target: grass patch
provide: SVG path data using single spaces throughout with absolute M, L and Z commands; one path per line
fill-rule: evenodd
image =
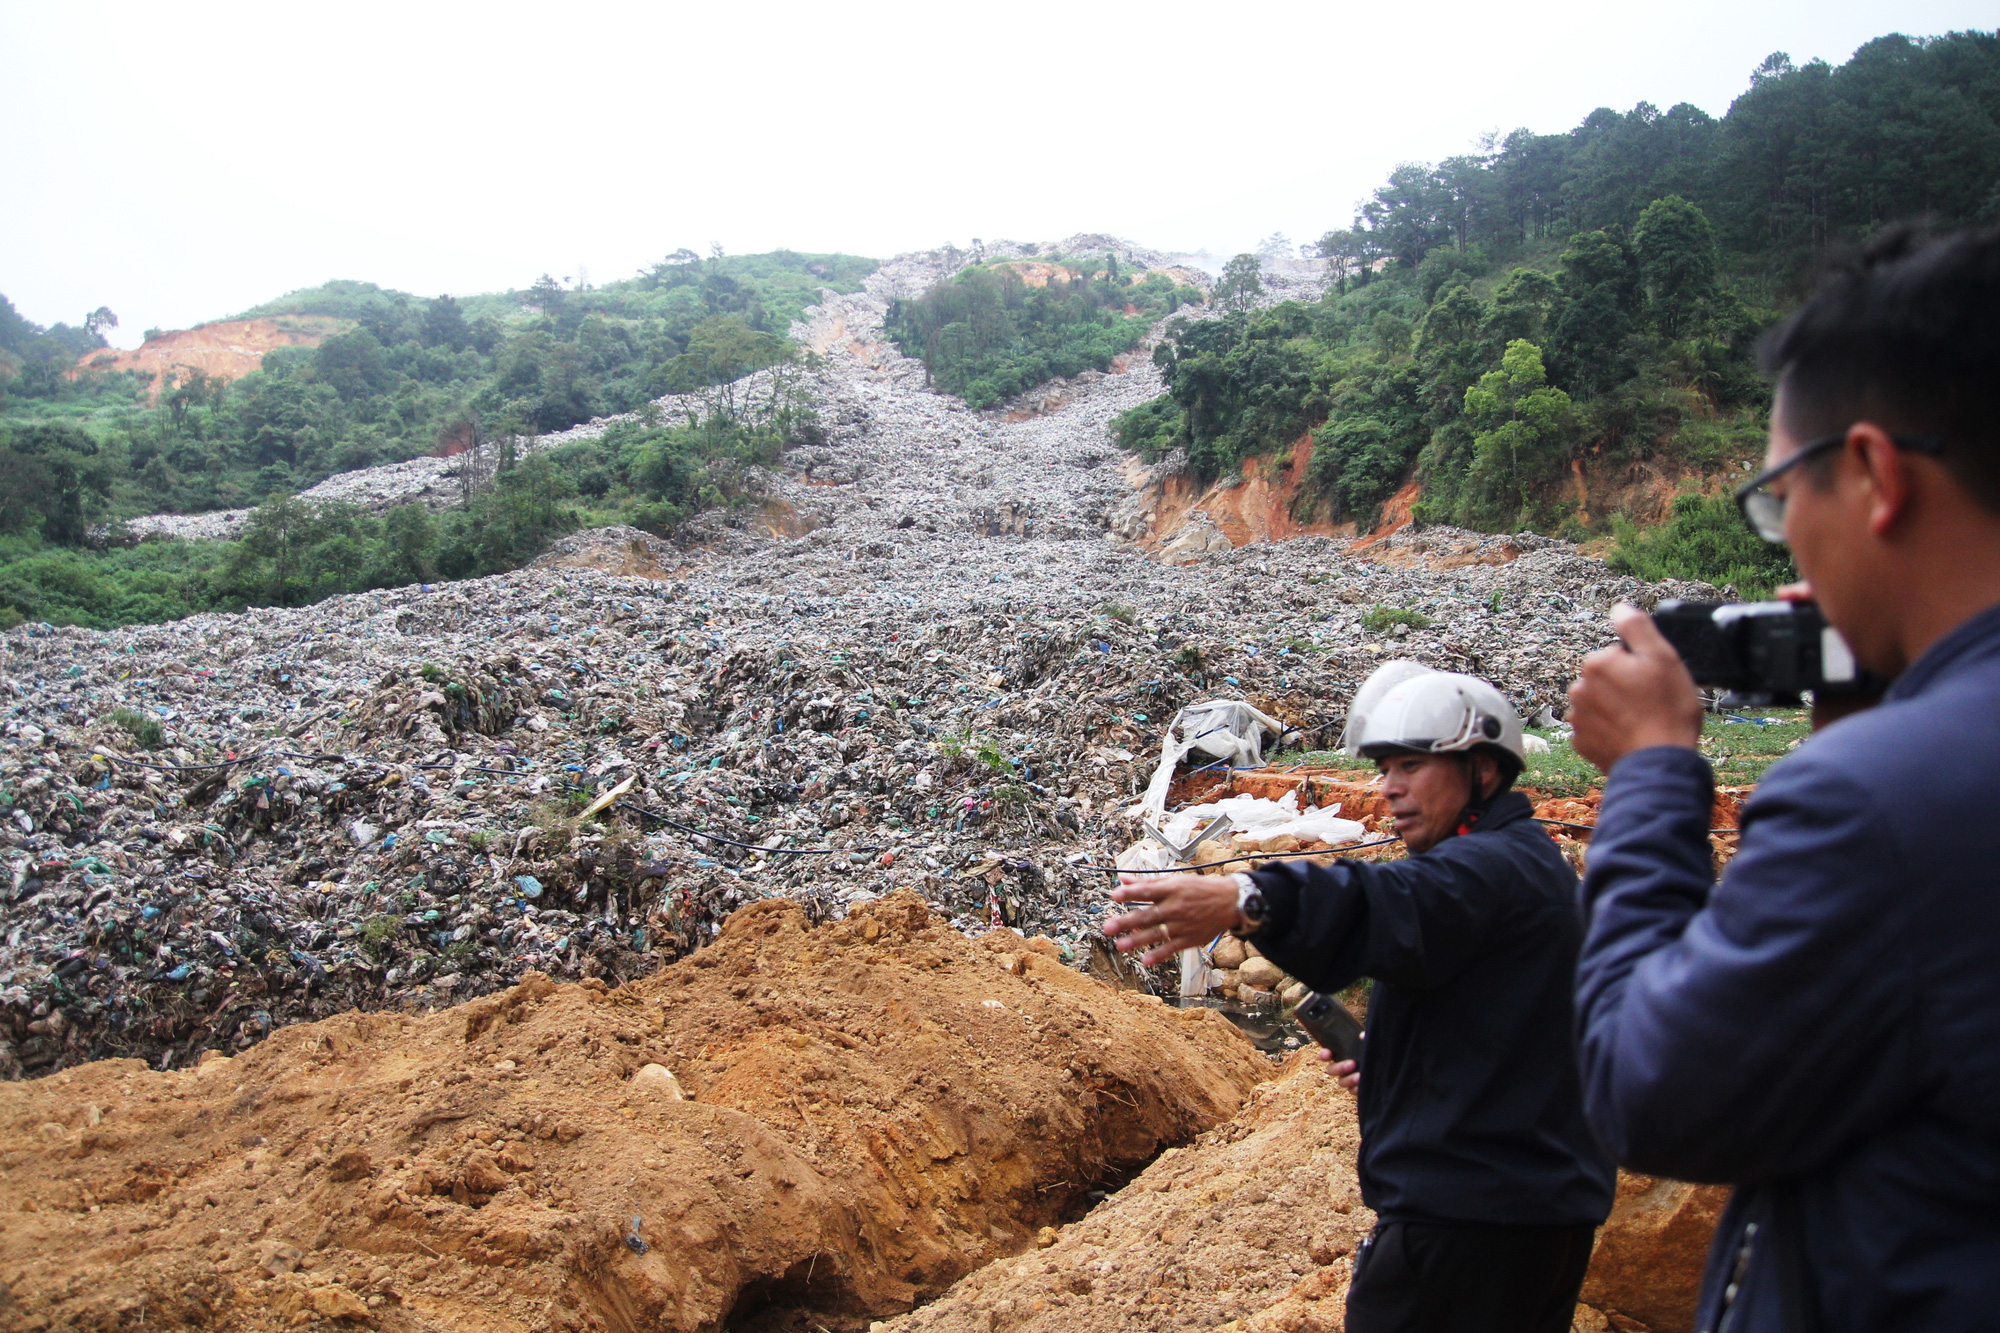
M 1397 626 L 1407 626 L 1414 630 L 1429 628 L 1433 621 L 1421 613 L 1409 608 L 1387 606 L 1378 604 L 1365 613 L 1361 621 L 1363 629 L 1372 634 L 1387 633 Z
M 1739 786 L 1756 784 L 1771 765 L 1795 749 L 1812 732 L 1807 709 L 1750 709 L 1706 718 L 1700 750 L 1713 766 L 1718 785 Z M 1551 797 L 1577 797 L 1602 788 L 1604 776 L 1569 745 L 1560 732 L 1529 728 L 1526 733 L 1550 741 L 1550 751 L 1530 754 L 1518 785 Z M 1330 749 L 1280 755 L 1272 765 L 1279 770 L 1296 765 L 1322 768 L 1363 779 L 1375 776 L 1374 760 L 1352 757 Z
M 121 707 L 114 710 L 111 716 L 111 721 L 126 732 L 141 749 L 151 750 L 157 748 L 164 742 L 163 731 L 158 721 L 128 708 Z
M 379 960 L 387 954 L 391 942 L 401 929 L 401 920 L 397 916 L 384 914 L 369 920 L 361 929 L 361 947 L 371 958 Z
M 1719 716 L 1710 714 L 1705 720 L 1701 751 L 1715 769 L 1717 784 L 1736 786 L 1757 783 L 1772 764 L 1791 752 L 1812 733 L 1807 709 L 1756 709 Z M 1746 718 L 1748 722 L 1730 721 L 1731 717 Z
M 1128 625 L 1134 623 L 1138 617 L 1135 607 L 1109 600 L 1100 607 L 1100 613 Z

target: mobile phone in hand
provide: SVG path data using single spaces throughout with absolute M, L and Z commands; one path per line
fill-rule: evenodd
M 1332 1054 L 1336 1061 L 1359 1060 L 1362 1046 L 1362 1030 L 1359 1024 L 1335 996 L 1309 991 L 1297 1004 L 1293 1016 L 1302 1028 Z

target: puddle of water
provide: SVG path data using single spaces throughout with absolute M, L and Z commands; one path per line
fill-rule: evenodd
M 1218 1011 L 1243 1033 L 1261 1051 L 1274 1056 L 1283 1056 L 1311 1042 L 1311 1038 L 1295 1023 L 1284 1017 L 1275 1000 L 1264 1004 L 1250 1004 L 1214 997 L 1164 996 L 1166 1003 L 1181 1008 L 1210 1008 Z

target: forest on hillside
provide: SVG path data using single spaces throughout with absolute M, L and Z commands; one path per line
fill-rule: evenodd
M 91 522 L 158 512 L 192 513 L 247 505 L 307 488 L 332 474 L 455 448 L 556 431 L 597 416 L 625 412 L 658 396 L 723 383 L 798 355 L 786 331 L 822 287 L 853 292 L 876 261 L 841 255 L 774 254 L 700 257 L 684 248 L 632 279 L 582 289 L 545 275 L 526 289 L 459 300 L 446 294 L 428 300 L 363 282 L 335 281 L 254 308 L 232 318 L 314 314 L 342 320 L 348 327 L 316 346 L 274 349 L 256 372 L 230 383 L 193 371 L 176 376 L 149 405 L 139 376 L 86 371 L 66 379 L 62 373 L 102 340 L 59 327 L 16 337 L 33 352 L 11 376 L 0 365 L 0 442 L 59 437 L 92 460 L 82 501 Z M 55 362 L 43 349 L 65 337 L 79 348 Z M 42 536 L 70 541 L 59 520 L 42 528 Z M 0 351 L 10 352 L 7 327 L 0 327 Z
M 153 405 L 139 376 L 88 371 L 66 378 L 77 357 L 105 344 L 97 330 L 41 329 L 0 307 L 0 346 L 13 372 L 0 385 L 0 626 L 30 618 L 98 626 L 173 618 L 201 610 L 303 604 L 329 595 L 433 577 L 467 577 L 514 568 L 541 552 L 551 537 L 587 521 L 625 521 L 666 533 L 692 514 L 744 498 L 743 477 L 816 429 L 800 380 L 801 350 L 786 331 L 823 287 L 854 291 L 876 261 L 840 255 L 697 256 L 683 249 L 633 279 L 587 288 L 545 277 L 525 290 L 469 299 L 419 298 L 358 282 L 333 282 L 248 310 L 236 318 L 318 315 L 347 324 L 317 346 L 270 351 L 259 370 L 231 384 L 193 371 L 168 382 Z M 291 497 L 329 474 L 439 451 L 471 451 L 464 506 L 442 516 L 409 504 L 380 515 Z M 140 514 L 258 506 L 240 542 L 125 544 L 114 521 Z M 642 416 L 592 443 L 525 457 L 527 438 L 636 408 Z M 644 415 L 655 396 L 716 390 L 696 423 L 668 427 Z M 720 386 L 767 368 L 775 377 L 753 413 Z
M 975 264 L 938 283 L 916 298 L 893 301 L 885 321 L 886 331 L 904 354 L 923 360 L 931 384 L 982 410 L 1055 378 L 1069 378 L 1086 370 L 1107 371 L 1116 356 L 1138 345 L 1158 318 L 1203 300 L 1201 292 L 1162 273 L 1122 271 L 1115 254 L 1080 258 L 1055 254 L 1031 262 L 1043 280 L 1031 286 L 1018 262 Z
M 1311 431 L 1310 504 L 1366 527 L 1407 478 L 1423 482 L 1417 518 L 1491 530 L 1527 528 L 1579 538 L 1616 532 L 1621 563 L 1644 575 L 1690 574 L 1759 589 L 1784 576 L 1788 561 L 1741 531 L 1726 500 L 1699 487 L 1675 502 L 1665 526 L 1642 534 L 1617 510 L 1583 512 L 1576 464 L 1603 478 L 1651 471 L 1711 480 L 1737 471 L 1760 452 L 1768 392 L 1752 365 L 1756 336 L 1797 300 L 1824 258 L 1903 218 L 1947 226 L 2000 218 L 2000 36 L 1960 32 L 1935 39 L 1878 38 L 1838 67 L 1772 55 L 1752 73 L 1749 89 L 1717 120 L 1691 105 L 1596 111 L 1566 134 L 1517 131 L 1474 155 L 1397 168 L 1352 221 L 1318 243 L 1334 282 L 1324 299 L 1182 323 L 1155 349 L 1169 392 L 1120 421 L 1120 442 L 1152 458 L 1180 448 L 1196 474 L 1212 480 L 1254 456 L 1279 456 Z

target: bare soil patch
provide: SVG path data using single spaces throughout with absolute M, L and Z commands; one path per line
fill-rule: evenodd
M 320 316 L 285 316 L 281 317 L 215 322 L 195 329 L 167 332 L 130 351 L 96 351 L 80 359 L 73 374 L 84 370 L 141 372 L 153 378 L 152 397 L 156 400 L 168 373 L 198 370 L 214 379 L 233 380 L 260 368 L 266 352 L 286 346 L 316 347 L 327 337 L 351 326 L 352 322 Z
M 1271 1067 L 1221 1017 L 1115 990 L 1063 966 L 1051 946 L 998 930 L 975 942 L 939 922 L 907 891 L 814 930 L 796 903 L 767 900 L 736 912 L 714 944 L 641 982 L 558 985 L 537 973 L 508 991 L 428 1015 L 352 1013 L 285 1029 L 235 1059 L 216 1056 L 186 1073 L 150 1073 L 139 1060 L 107 1060 L 0 1090 L 0 1329 L 375 1327 L 390 1330 L 595 1329 L 708 1330 L 805 1312 L 826 1328 L 856 1328 L 932 1296 L 975 1266 L 1019 1251 L 1160 1152 L 1226 1119 Z

